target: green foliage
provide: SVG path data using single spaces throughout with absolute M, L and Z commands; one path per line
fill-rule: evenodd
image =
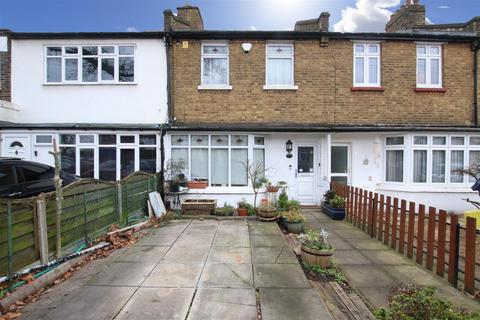
M 248 215 L 251 216 L 255 215 L 255 210 L 254 206 L 248 203 L 246 203 L 245 208 L 248 209 Z
M 288 210 L 288 196 L 285 190 L 282 190 L 282 191 L 279 196 L 277 203 L 277 206 L 279 210 Z
M 287 210 L 294 210 L 298 211 L 300 208 L 300 202 L 296 200 L 292 199 L 287 202 Z
M 239 208 L 248 209 L 248 204 L 245 199 L 243 199 L 237 203 L 237 207 Z
M 419 320 L 430 319 L 455 320 L 480 319 L 480 314 L 469 314 L 463 310 L 453 307 L 451 303 L 442 300 L 434 295 L 435 291 L 434 287 L 421 287 L 412 284 L 405 286 L 392 289 L 391 294 L 388 299 L 389 305 L 388 309 L 383 308 L 375 311 L 374 314 L 377 319 L 384 320 L 394 320 L 398 319 L 407 320 Z
M 328 233 L 326 232 L 322 229 L 322 232 L 318 232 L 314 230 L 308 230 L 307 233 L 301 234 L 297 236 L 297 240 L 304 246 L 312 249 L 330 251 L 334 249 L 327 241 Z
M 285 181 L 278 181 L 276 185 L 276 187 L 283 189 L 283 192 L 287 186 L 287 182 Z
M 335 195 L 333 199 L 329 201 L 330 206 L 334 208 L 344 208 L 345 206 L 345 199 L 339 196 Z
M 325 201 L 328 202 L 329 202 L 336 196 L 336 192 L 333 190 L 329 190 L 325 192 L 323 196 Z
M 330 277 L 334 278 L 337 283 L 341 285 L 346 285 L 347 281 L 345 274 L 338 268 L 334 266 L 335 267 L 327 268 L 321 268 L 320 266 L 310 265 L 306 265 L 306 268 L 325 277 Z
M 220 207 L 215 210 L 217 216 L 232 216 L 234 213 L 234 207 L 229 205 L 226 203 L 224 203 L 223 207 Z
M 297 210 L 290 210 L 286 212 L 284 212 L 282 216 L 286 219 L 288 223 L 293 223 L 304 222 L 305 219 L 304 218 L 303 214 L 302 214 Z

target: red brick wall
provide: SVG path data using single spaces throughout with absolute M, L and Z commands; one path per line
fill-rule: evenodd
M 8 52 L 0 52 L 0 100 L 11 101 L 11 42 L 9 39 L 8 44 Z M 0 36 L 4 36 L 3 35 L 0 31 Z

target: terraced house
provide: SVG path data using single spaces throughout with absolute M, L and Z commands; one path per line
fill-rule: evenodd
M 408 1 L 392 16 L 384 33 L 343 33 L 329 32 L 329 13 L 322 13 L 318 19 L 298 21 L 293 31 L 205 31 L 199 8 L 180 7 L 177 14 L 165 10 L 165 27 L 169 40 L 170 126 L 166 141 L 168 158 L 184 160 L 188 165 L 187 178 L 209 181 L 207 189 L 189 190 L 193 197 L 210 198 L 232 203 L 242 198 L 251 199 L 252 193 L 243 163 L 260 160 L 268 169 L 267 176 L 274 183 L 280 179 L 289 183 L 289 195 L 305 205 L 318 205 L 330 181 L 342 182 L 417 201 L 428 198 L 428 204 L 458 211 L 468 206 L 460 199 L 471 196 L 471 179 L 453 171 L 480 160 L 480 131 L 478 125 L 478 59 L 480 19 L 475 18 L 466 23 L 443 25 L 426 25 L 425 7 L 417 1 Z

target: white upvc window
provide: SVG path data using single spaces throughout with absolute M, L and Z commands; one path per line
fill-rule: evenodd
M 228 42 L 203 42 L 201 46 L 201 84 L 197 89 L 231 89 L 229 82 L 229 51 Z
M 298 88 L 294 84 L 294 45 L 290 43 L 271 43 L 266 45 L 266 83 L 263 89 L 294 89 Z
M 353 83 L 354 87 L 381 87 L 381 75 L 380 52 L 380 44 L 376 43 L 354 43 L 354 62 Z
M 385 166 L 385 181 L 389 182 L 400 183 L 404 181 L 404 154 L 405 156 L 404 137 L 402 136 L 392 136 L 390 137 L 386 137 Z
M 417 44 L 417 88 L 442 88 L 442 46 L 439 44 Z
M 220 133 L 216 134 L 175 134 L 171 136 L 171 157 L 172 161 L 185 163 L 186 171 L 185 173 L 190 179 L 204 181 L 208 181 L 208 185 L 212 187 L 247 187 L 249 182 L 245 165 L 251 161 L 260 163 L 264 168 L 265 164 L 265 141 L 264 137 L 241 134 L 227 134 Z
M 134 83 L 135 79 L 134 63 L 135 46 L 127 44 L 123 45 L 109 45 L 50 45 L 45 47 L 45 82 L 48 84 L 97 84 L 102 83 L 117 84 L 124 83 L 122 84 Z

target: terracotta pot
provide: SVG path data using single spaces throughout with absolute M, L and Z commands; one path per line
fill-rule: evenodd
M 306 264 L 319 266 L 323 268 L 328 268 L 330 265 L 330 261 L 332 256 L 334 252 L 334 249 L 328 250 L 318 250 L 306 247 L 302 245 L 301 246 L 301 253 L 302 259 Z
M 266 206 L 268 205 L 268 199 L 261 199 L 260 202 L 260 206 L 263 206 L 261 205 Z
M 239 216 L 248 216 L 248 209 L 246 208 L 237 208 L 238 217 Z
M 276 210 L 265 210 L 259 209 L 258 212 L 259 216 L 263 218 L 270 219 L 276 218 Z
M 187 186 L 190 189 L 204 189 L 208 186 L 208 182 L 206 181 L 188 181 Z
M 267 186 L 267 192 L 274 193 L 278 192 L 279 188 L 275 186 Z

